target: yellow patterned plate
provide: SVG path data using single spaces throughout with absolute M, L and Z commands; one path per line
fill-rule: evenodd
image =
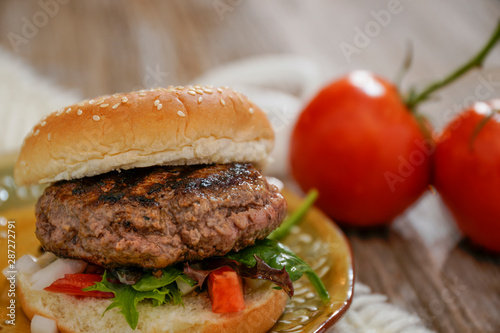
M 305 277 L 294 283 L 295 295 L 289 300 L 284 314 L 270 332 L 323 332 L 340 318 L 349 307 L 352 297 L 354 276 L 350 246 L 346 238 L 334 223 L 316 209 L 311 209 L 300 226 L 297 227 L 282 241 L 309 264 L 323 280 L 331 296 L 331 303 L 323 304 Z M 9 225 L 11 225 L 11 235 L 15 235 L 15 240 L 10 235 L 10 250 L 15 252 L 17 259 L 26 254 L 39 255 L 39 243 L 35 236 L 34 204 L 43 189 L 37 186 L 29 187 L 16 187 L 13 181 L 12 172 L 15 155 L 0 156 L 0 269 L 6 268 L 8 261 Z M 11 311 L 8 307 L 16 291 L 5 278 L 0 278 L 0 332 L 30 332 L 30 323 L 17 302 L 15 310 Z M 302 200 L 286 189 L 282 192 L 287 200 L 291 211 L 295 210 Z M 10 318 L 8 314 L 15 315 L 15 326 L 6 323 Z

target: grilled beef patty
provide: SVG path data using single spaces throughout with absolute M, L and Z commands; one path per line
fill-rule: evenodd
M 233 163 L 227 164 L 185 166 L 162 166 L 134 169 L 69 181 L 60 181 L 46 188 L 36 207 L 36 234 L 44 249 L 59 256 L 84 260 L 106 267 L 129 267 L 162 268 L 175 263 L 202 259 L 213 256 L 223 255 L 232 250 L 239 250 L 253 244 L 256 239 L 263 239 L 280 224 L 286 213 L 286 202 L 275 186 L 268 184 L 265 178 L 251 164 Z

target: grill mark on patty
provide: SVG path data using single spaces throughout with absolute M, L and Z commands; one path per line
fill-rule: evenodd
M 145 207 L 150 207 L 157 206 L 159 205 L 154 198 L 149 198 L 145 196 L 138 195 L 136 196 L 130 196 L 130 200 L 138 203 Z
M 77 187 L 72 190 L 72 195 L 78 196 L 84 194 L 85 194 L 88 189 L 88 188 Z
M 111 203 L 111 204 L 115 203 L 119 201 L 124 197 L 125 193 L 107 193 L 99 196 L 98 201 L 98 202 L 103 203 Z
M 72 195 L 87 195 L 91 192 L 95 192 L 99 195 L 96 204 L 106 203 L 113 204 L 119 203 L 125 199 L 135 201 L 146 206 L 151 206 L 156 204 L 152 198 L 158 193 L 168 189 L 173 190 L 176 194 L 196 191 L 206 189 L 219 189 L 228 188 L 239 185 L 246 181 L 254 181 L 259 177 L 251 173 L 245 166 L 245 164 L 230 164 L 223 173 L 210 174 L 204 171 L 207 167 L 206 165 L 171 167 L 166 173 L 157 169 L 158 167 L 136 169 L 119 172 L 111 172 L 107 174 L 106 179 L 99 179 L 105 176 L 98 176 L 85 178 L 76 183 L 72 191 Z M 141 195 L 132 195 L 134 192 L 130 190 L 132 188 L 140 188 Z M 71 183 L 77 181 L 62 181 L 55 184 L 63 186 L 66 183 Z M 148 184 L 147 178 L 159 178 L 155 182 Z M 98 194 L 105 188 L 105 193 Z M 93 178 L 98 178 L 96 182 L 92 181 Z M 165 173 L 159 176 L 163 172 Z

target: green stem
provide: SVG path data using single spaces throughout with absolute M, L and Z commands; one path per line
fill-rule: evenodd
M 500 112 L 500 110 L 497 110 L 493 109 L 489 115 L 481 120 L 478 124 L 474 130 L 474 131 L 469 142 L 469 147 L 471 151 L 473 150 L 473 146 L 476 139 L 479 133 L 490 119 L 496 114 Z
M 310 208 L 311 208 L 318 196 L 318 191 L 315 189 L 311 189 L 308 193 L 305 199 L 297 210 L 296 210 L 288 217 L 283 222 L 278 229 L 274 230 L 268 237 L 268 238 L 276 240 L 280 240 L 281 239 L 288 234 L 292 227 L 298 224 L 303 218 Z
M 406 103 L 408 107 L 411 111 L 415 111 L 417 105 L 426 100 L 436 91 L 454 81 L 473 68 L 481 67 L 486 57 L 491 50 L 500 39 L 500 20 L 493 34 L 486 45 L 470 60 L 448 76 L 442 80 L 437 81 L 428 86 L 425 90 L 420 93 L 416 93 L 409 97 Z
M 305 274 L 308 279 L 317 292 L 323 302 L 324 303 L 328 303 L 331 299 L 329 294 L 321 279 L 320 279 L 318 275 L 313 272 L 309 271 L 306 271 Z
M 407 74 L 412 64 L 413 60 L 413 44 L 409 41 L 407 45 L 406 53 L 403 64 L 398 72 L 394 81 L 395 84 L 399 91 L 401 90 L 401 86 L 404 78 Z

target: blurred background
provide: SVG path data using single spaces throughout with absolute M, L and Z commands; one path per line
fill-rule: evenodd
M 189 83 L 207 72 L 219 66 L 249 58 L 282 55 L 295 55 L 311 63 L 297 65 L 294 80 L 307 79 L 304 102 L 314 92 L 316 87 L 354 69 L 368 69 L 390 80 L 394 79 L 401 68 L 409 47 L 413 52 L 413 64 L 403 83 L 403 91 L 414 85 L 419 87 L 450 72 L 480 48 L 492 31 L 500 14 L 500 1 L 490 0 L 421 1 L 401 0 L 349 1 L 271 1 L 220 0 L 196 1 L 87 1 L 59 0 L 21 1 L 5 0 L 0 2 L 0 46 L 34 68 L 37 72 L 61 87 L 72 90 L 84 98 L 136 89 Z M 493 83 L 491 95 L 497 94 L 500 77 L 500 49 L 496 48 L 487 59 L 486 66 L 493 74 L 493 79 L 473 73 L 465 80 L 446 90 L 436 103 L 427 103 L 421 109 L 439 129 L 450 120 L 450 113 L 458 113 L 458 107 L 453 108 L 454 103 L 466 104 L 471 102 L 464 93 L 473 94 L 475 87 L 489 80 Z M 273 73 L 277 77 L 275 82 L 283 84 L 283 73 Z M 2 113 L 1 124 L 9 122 Z
M 289 133 L 300 110 L 321 86 L 354 69 L 367 69 L 390 80 L 395 79 L 409 49 L 413 50 L 413 64 L 402 83 L 403 91 L 443 77 L 472 56 L 487 40 L 500 18 L 500 0 L 429 0 L 319 1 L 278 0 L 274 1 L 254 0 L 103 1 L 51 0 L 29 1 L 1 0 L 0 8 L 0 153 L 15 152 L 28 131 L 44 114 L 82 98 L 161 86 L 201 83 L 230 85 L 241 89 L 267 110 L 278 133 L 278 142 L 270 172 L 286 180 L 290 187 L 295 187 L 287 172 L 287 145 Z M 500 306 L 500 265 L 498 259 L 472 251 L 460 242 L 460 237 L 438 197 L 428 193 L 388 229 L 368 231 L 345 230 L 353 246 L 358 279 L 378 292 L 389 296 L 391 302 L 419 316 L 429 328 L 442 332 L 500 332 L 500 321 L 497 310 Z M 500 97 L 500 47 L 496 47 L 485 61 L 484 68 L 470 73 L 464 79 L 440 92 L 437 99 L 422 105 L 421 110 L 439 131 L 459 111 L 479 98 Z M 22 89 L 29 84 L 39 85 L 39 92 L 27 94 Z M 33 71 L 40 77 L 40 81 L 26 82 Z M 54 91 L 62 94 L 48 100 L 43 96 L 54 96 Z

